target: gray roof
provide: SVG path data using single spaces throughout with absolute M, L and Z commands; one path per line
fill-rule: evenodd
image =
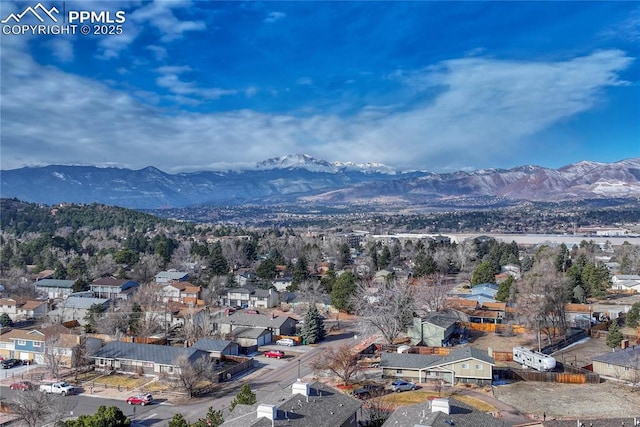
M 447 329 L 453 325 L 454 325 L 461 319 L 451 316 L 439 314 L 436 314 L 423 319 L 422 320 L 423 323 L 429 323 L 435 325 L 444 329 Z
M 223 351 L 231 345 L 236 346 L 238 345 L 228 340 L 218 340 L 203 338 L 201 338 L 193 344 L 192 348 L 205 351 L 212 352 L 219 352 Z
M 601 427 L 611 427 L 630 426 L 634 426 L 634 422 L 638 421 L 640 417 L 634 418 L 620 418 L 592 419 L 580 418 L 579 421 L 586 426 Z M 577 427 L 577 420 L 550 420 L 543 423 L 544 427 Z
M 208 354 L 205 352 L 192 347 L 188 348 L 136 343 L 131 343 L 114 341 L 107 344 L 95 353 L 92 357 L 96 358 L 141 361 L 153 362 L 157 364 L 175 366 L 178 358 L 185 355 L 189 360 L 193 361 Z
M 302 394 L 292 394 L 292 387 L 287 387 L 268 394 L 261 401 L 254 405 L 237 405 L 228 420 L 221 425 L 225 427 L 268 427 L 275 426 L 332 427 L 339 426 L 356 414 L 361 406 L 362 402 L 324 384 L 317 382 L 310 385 L 310 395 L 308 399 Z M 277 419 L 273 422 L 266 418 L 257 418 L 256 410 L 260 404 L 277 405 Z
M 232 332 L 229 333 L 230 336 L 238 338 L 256 339 L 261 336 L 271 333 L 265 329 L 261 328 L 240 327 L 238 328 L 234 328 Z
M 396 352 L 392 353 L 382 353 L 380 365 L 381 367 L 392 368 L 419 369 L 424 369 L 436 362 L 442 360 L 442 357 L 437 355 L 425 355 L 419 354 L 399 353 Z
M 233 324 L 234 326 L 260 327 L 265 328 L 281 328 L 284 323 L 289 319 L 293 319 L 297 324 L 297 320 L 287 316 L 277 316 L 271 319 L 271 316 L 260 314 L 249 314 L 239 311 L 238 311 L 227 316 L 222 316 L 216 323 L 223 324 Z
M 489 414 L 480 411 L 460 401 L 450 398 L 449 401 L 449 408 L 450 414 L 446 414 L 440 411 L 432 412 L 428 402 L 402 407 L 396 410 L 387 420 L 383 425 L 385 427 L 412 427 L 419 425 L 434 427 L 449 427 L 454 424 L 457 427 L 501 427 L 505 426 L 504 421 L 495 418 Z
M 453 363 L 471 358 L 477 359 L 485 362 L 494 365 L 494 360 L 485 352 L 473 347 L 460 347 L 452 349 L 451 353 L 447 356 L 414 354 L 408 353 L 381 353 L 381 359 L 380 366 L 390 368 L 417 369 L 424 369 Z
M 167 271 L 163 271 L 158 273 L 154 276 L 157 280 L 159 278 L 173 280 L 180 280 L 185 278 L 189 276 L 187 272 Z
M 472 358 L 480 360 L 493 365 L 494 363 L 494 359 L 488 355 L 486 351 L 481 350 L 474 347 L 455 347 L 448 356 L 443 357 L 441 362 L 437 364 L 446 364 L 461 360 Z
M 101 298 L 69 297 L 62 302 L 57 305 L 57 309 L 89 309 L 92 305 L 96 304 L 102 306 L 108 303 L 110 299 Z
M 594 361 L 625 367 L 637 367 L 640 361 L 640 346 L 635 346 L 625 349 L 607 353 L 594 357 L 593 360 Z
M 74 280 L 51 279 L 43 279 L 34 283 L 38 287 L 63 288 L 72 288 L 76 281 Z

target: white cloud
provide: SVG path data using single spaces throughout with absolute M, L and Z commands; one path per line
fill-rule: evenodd
M 157 85 L 166 89 L 177 96 L 173 99 L 179 103 L 194 105 L 198 103 L 197 99 L 217 99 L 223 96 L 236 94 L 237 90 L 229 90 L 217 88 L 200 88 L 195 82 L 181 80 L 178 75 L 192 71 L 191 67 L 187 66 L 162 66 L 156 70 L 161 74 L 156 80 Z
M 265 23 L 274 23 L 286 17 L 286 13 L 281 12 L 273 11 L 275 12 L 270 12 L 264 20 Z
M 473 57 L 445 61 L 419 72 L 404 73 L 400 78 L 416 92 L 440 88 L 436 96 L 415 105 L 364 108 L 360 113 L 347 117 L 324 114 L 302 117 L 295 114 L 269 114 L 246 110 L 212 113 L 171 113 L 156 107 L 157 99 L 130 91 L 124 92 L 93 80 L 66 73 L 54 67 L 44 67 L 33 61 L 21 47 L 5 43 L 2 49 L 2 169 L 38 164 L 93 164 L 109 162 L 135 168 L 153 165 L 167 171 L 208 169 L 213 165 L 245 164 L 288 153 L 305 152 L 328 160 L 377 161 L 393 165 L 437 169 L 478 164 L 479 160 L 502 155 L 510 150 L 535 151 L 536 147 L 521 147 L 523 141 L 565 119 L 598 106 L 606 87 L 624 85 L 617 75 L 634 60 L 618 50 L 602 51 L 565 61 L 551 62 L 521 62 Z M 207 89 L 183 78 L 191 68 L 160 67 L 157 82 L 182 102 L 194 103 L 204 97 L 215 98 L 230 93 L 222 89 Z
M 53 54 L 59 61 L 64 62 L 71 62 L 74 58 L 73 40 L 69 37 L 55 37 L 50 40 L 47 44 L 51 50 Z

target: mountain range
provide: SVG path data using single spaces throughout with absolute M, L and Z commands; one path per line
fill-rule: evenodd
M 426 171 L 399 171 L 383 164 L 369 163 L 365 164 L 326 162 L 301 153 L 264 160 L 251 169 L 170 174 L 153 167 L 136 170 L 87 166 L 69 166 L 55 165 L 5 170 L 1 172 L 0 192 L 3 198 L 17 198 L 24 201 L 48 204 L 69 203 L 99 203 L 137 209 L 151 209 L 183 207 L 199 205 L 266 205 L 300 203 L 323 206 L 348 205 L 407 205 L 425 206 L 442 203 L 454 204 L 458 201 L 497 199 L 512 201 L 545 201 L 554 202 L 589 199 L 640 198 L 640 158 L 628 159 L 613 163 L 581 162 L 554 169 L 528 165 L 509 169 L 487 169 L 446 173 L 433 173 Z

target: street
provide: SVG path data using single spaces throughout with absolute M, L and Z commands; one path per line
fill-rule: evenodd
M 340 345 L 354 341 L 354 334 L 348 322 L 341 322 L 344 328 L 340 334 L 328 336 L 326 340 L 316 345 L 289 347 L 284 347 L 273 345 L 266 346 L 260 349 L 276 349 L 284 350 L 286 355 L 283 359 L 266 358 L 261 355 L 256 356 L 253 370 L 235 377 L 230 382 L 221 384 L 220 388 L 207 398 L 196 399 L 191 403 L 181 403 L 177 405 L 162 399 L 156 399 L 153 404 L 145 406 L 131 406 L 125 403 L 125 397 L 107 398 L 100 395 L 84 393 L 67 397 L 53 396 L 58 399 L 67 399 L 71 404 L 70 417 L 94 414 L 100 405 L 117 407 L 134 422 L 136 427 L 165 426 L 175 413 L 180 413 L 191 423 L 205 416 L 209 407 L 222 411 L 225 418 L 229 415 L 228 407 L 244 383 L 248 381 L 259 402 L 266 395 L 280 389 L 288 387 L 299 378 L 303 378 L 313 373 L 311 366 L 314 359 L 323 353 L 327 347 Z M 6 382 L 0 389 L 0 394 L 5 402 L 10 402 L 19 391 L 10 390 Z M 21 379 L 23 372 L 16 369 L 12 374 L 6 373 L 7 378 L 13 377 L 17 381 Z

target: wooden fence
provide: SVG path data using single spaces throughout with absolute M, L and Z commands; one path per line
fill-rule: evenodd
M 464 322 L 463 325 L 470 330 L 479 331 L 487 333 L 508 334 L 515 334 L 513 335 L 522 334 L 528 332 L 528 331 L 524 326 L 518 325 L 503 324 L 485 323 Z
M 571 370 L 574 372 L 540 372 L 532 370 L 520 369 L 506 368 L 504 369 L 493 369 L 494 377 L 505 379 L 542 382 L 552 382 L 570 384 L 596 384 L 600 383 L 600 377 L 598 374 L 579 369 Z
M 232 362 L 235 364 L 222 369 L 218 374 L 218 382 L 222 382 L 230 379 L 236 374 L 247 370 L 253 368 L 253 358 L 246 357 L 240 356 L 224 355 L 222 360 L 227 360 Z

